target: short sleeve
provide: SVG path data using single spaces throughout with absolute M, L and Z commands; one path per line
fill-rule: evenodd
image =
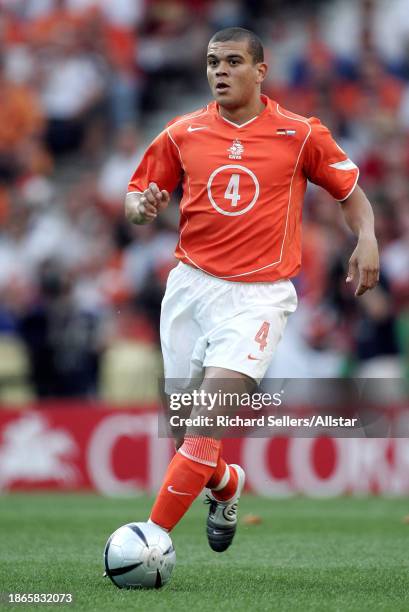
M 140 163 L 136 169 L 128 185 L 128 192 L 141 192 L 148 188 L 150 182 L 155 182 L 158 186 L 160 190 L 165 189 L 170 192 L 174 190 L 180 181 L 182 174 L 182 169 L 179 154 L 176 146 L 172 141 L 166 129 L 160 133 L 147 149 Z
M 359 169 L 334 140 L 329 130 L 317 119 L 313 117 L 308 120 L 311 127 L 311 133 L 307 141 L 304 162 L 304 172 L 307 178 L 312 182 L 322 187 L 326 190 L 337 200 L 342 202 L 351 194 L 357 183 L 359 175 Z

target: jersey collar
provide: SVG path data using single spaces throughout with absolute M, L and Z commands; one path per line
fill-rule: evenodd
M 219 112 L 219 108 L 218 103 L 214 101 L 211 105 L 213 111 L 217 118 L 222 121 L 238 129 L 243 128 L 257 120 L 261 119 L 271 111 L 271 100 L 265 95 L 261 93 L 261 99 L 265 106 L 265 107 L 260 114 L 255 116 L 242 124 L 238 124 L 231 121 L 222 116 Z

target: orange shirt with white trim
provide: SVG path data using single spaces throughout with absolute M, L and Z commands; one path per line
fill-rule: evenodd
M 301 218 L 303 201 L 308 179 L 324 188 L 338 201 L 344 201 L 354 189 L 358 179 L 359 169 L 336 143 L 327 128 L 316 118 L 307 119 L 282 108 L 266 96 L 261 96 L 266 108 L 258 116 L 242 125 L 237 125 L 221 117 L 215 102 L 196 112 L 174 119 L 147 149 L 129 184 L 129 192 L 143 192 L 152 181 L 160 188 L 172 192 L 181 180 L 183 188 L 183 197 L 180 203 L 179 241 L 175 253 L 178 259 L 207 273 L 227 280 L 245 282 L 270 282 L 295 276 L 301 268 Z

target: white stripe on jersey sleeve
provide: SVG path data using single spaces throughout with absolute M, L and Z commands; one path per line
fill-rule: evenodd
M 331 164 L 329 164 L 329 166 L 339 170 L 347 171 L 357 169 L 357 167 L 355 163 L 351 161 L 348 157 L 348 159 L 338 162 Z

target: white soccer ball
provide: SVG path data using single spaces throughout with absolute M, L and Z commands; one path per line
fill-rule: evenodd
M 107 541 L 104 552 L 105 573 L 118 588 L 159 588 L 168 582 L 176 562 L 176 554 L 170 536 L 158 526 L 152 523 L 134 522 L 125 525 L 116 530 Z

